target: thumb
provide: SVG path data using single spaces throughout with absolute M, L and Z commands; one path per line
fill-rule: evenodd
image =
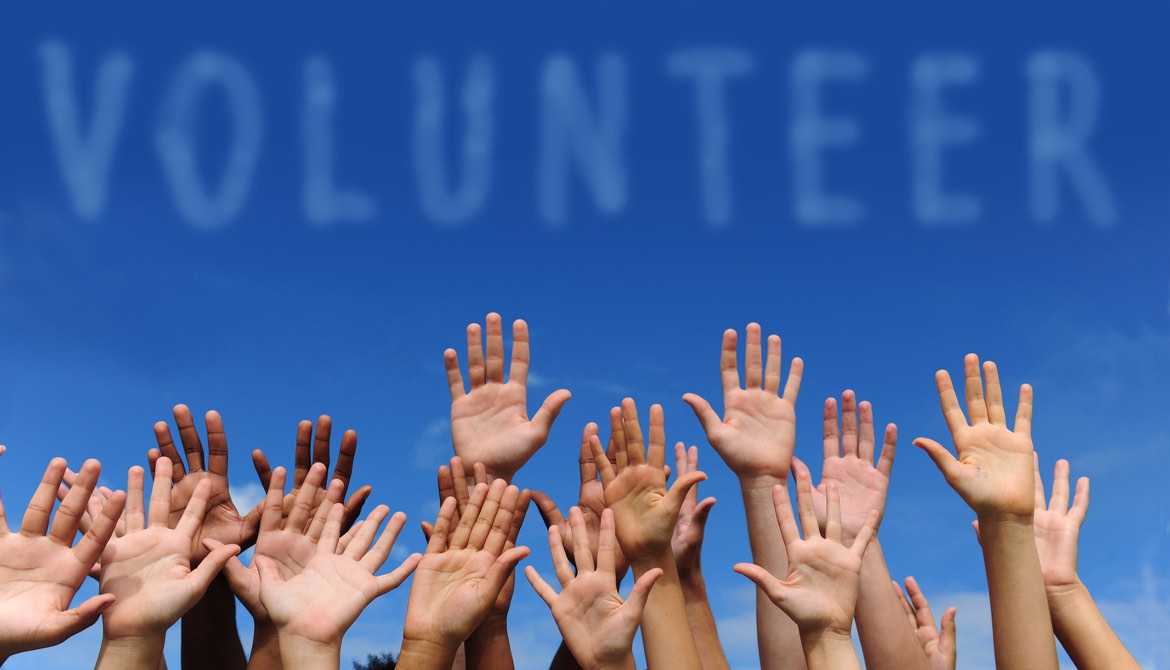
M 707 479 L 706 474 L 700 471 L 691 471 L 678 477 L 668 491 L 667 495 L 674 512 L 677 512 L 681 507 L 689 491 L 700 482 Z
M 231 555 L 223 566 L 222 571 L 232 591 L 239 597 L 255 586 L 251 582 L 255 577 L 254 573 L 245 566 L 239 559 L 237 555 Z M 226 546 L 221 542 L 212 538 L 205 538 L 202 543 L 209 551 L 213 552 Z
M 233 544 L 220 546 L 211 551 L 185 579 L 189 580 L 201 594 L 209 587 L 212 581 L 223 569 L 229 560 L 237 555 L 240 551 L 240 546 Z
M 103 594 L 92 597 L 83 602 L 76 608 L 57 614 L 51 626 L 54 630 L 54 637 L 55 643 L 59 643 L 94 624 L 100 615 L 115 602 L 115 597 L 111 594 Z
M 253 561 L 257 568 L 262 586 L 282 582 L 283 578 L 278 568 L 272 560 L 265 556 L 255 556 Z
M 645 573 L 636 580 L 626 601 L 625 605 L 630 607 L 635 619 L 640 622 L 651 590 L 654 585 L 663 574 L 663 571 L 659 568 L 653 568 Z
M 546 526 L 550 527 L 554 525 L 561 526 L 565 520 L 563 515 L 551 498 L 542 492 L 534 490 L 531 493 L 531 498 L 535 503 Z
M 928 438 L 919 437 L 914 440 L 913 444 L 927 453 L 947 480 L 949 481 L 954 473 L 954 469 L 958 462 L 954 456 L 944 447 L 940 443 Z
M 705 528 L 708 517 L 716 502 L 715 497 L 708 497 L 696 505 L 692 519 L 692 523 L 698 528 L 701 534 Z
M 553 423 L 563 407 L 571 397 L 571 393 L 565 389 L 559 389 L 548 396 L 532 420 L 532 423 L 541 436 L 547 438 Z
M 423 520 L 420 524 L 421 529 L 425 539 L 428 543 L 433 532 L 434 528 L 433 524 Z
M 734 571 L 752 580 L 765 595 L 775 604 L 779 607 L 781 602 L 785 600 L 783 587 L 773 575 L 763 568 L 757 565 L 749 563 L 739 563 L 734 566 Z
M 981 538 L 978 519 L 970 522 L 973 529 L 978 543 L 981 544 Z
M 714 436 L 722 427 L 722 421 L 718 415 L 704 398 L 692 393 L 684 394 L 682 399 L 691 407 L 708 438 L 708 440 L 713 442 Z

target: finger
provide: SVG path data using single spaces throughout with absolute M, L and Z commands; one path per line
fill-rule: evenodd
M 621 407 L 615 407 L 610 409 L 611 436 L 608 450 L 613 452 L 612 459 L 618 474 L 623 471 L 629 466 L 629 461 Z
M 778 394 L 780 389 L 781 373 L 780 340 L 779 336 L 773 334 L 768 337 L 766 365 L 764 375 L 764 390 L 772 394 Z
M 1078 524 L 1082 524 L 1089 508 L 1090 490 L 1090 481 L 1088 477 L 1082 477 L 1077 480 L 1075 495 L 1069 514 Z
M 708 497 L 697 504 L 694 510 L 692 518 L 692 523 L 693 527 L 697 528 L 698 536 L 702 539 L 705 529 L 705 525 L 710 513 L 717 501 L 715 497 Z
M 453 349 L 448 348 L 444 351 L 443 356 L 451 397 L 453 401 L 458 399 L 465 395 L 466 392 L 463 379 L 461 374 L 457 352 Z
M 317 553 L 322 553 L 331 555 L 336 554 L 341 534 L 341 525 L 344 514 L 344 510 L 338 505 L 334 505 L 330 509 L 320 538 L 317 543 L 316 549 Z M 366 532 L 371 528 L 376 531 L 382 519 L 376 518 L 372 512 L 370 518 L 346 548 L 348 552 L 351 546 L 359 543 L 358 535 Z M 362 547 L 363 552 L 367 547 Z
M 583 572 L 591 572 L 595 569 L 591 546 L 583 514 L 579 508 L 575 507 L 570 510 L 570 522 L 574 557 L 579 575 Z
M 823 412 L 823 458 L 827 460 L 841 457 L 840 442 L 838 427 L 838 417 L 836 399 L 831 397 L 825 400 Z
M 488 480 L 486 467 L 481 461 L 473 464 L 472 470 L 473 474 L 472 479 L 475 484 L 483 483 L 488 484 L 492 482 Z
M 472 392 L 486 383 L 486 368 L 484 358 L 481 327 L 476 322 L 467 326 L 468 376 Z
M 1049 511 L 1056 511 L 1063 515 L 1068 513 L 1069 499 L 1069 462 L 1064 459 L 1060 459 L 1055 463 L 1052 490 L 1052 494 L 1049 506 Z
M 451 519 L 455 512 L 456 504 L 453 498 L 448 498 L 442 502 L 439 513 L 434 524 L 426 550 L 427 553 L 442 553 L 447 547 L 447 542 Z
M 128 470 L 127 481 L 127 499 L 125 507 L 125 519 L 126 529 L 130 531 L 144 529 L 146 525 L 144 494 L 144 485 L 145 471 L 139 466 L 133 466 Z
M 273 472 L 263 505 L 260 523 L 260 532 L 269 532 L 281 530 L 283 519 L 283 512 L 284 488 L 286 481 L 286 470 L 282 467 L 277 467 Z
M 327 415 L 320 415 L 317 421 L 316 428 L 316 432 L 313 443 L 313 464 L 322 463 L 327 469 L 331 459 L 330 449 L 331 445 L 331 432 L 332 426 L 331 417 Z
M 213 410 L 206 413 L 205 417 L 208 445 L 208 468 L 209 472 L 226 477 L 228 464 L 228 447 L 222 419 L 219 413 Z
M 191 582 L 193 588 L 200 594 L 204 593 L 214 579 L 223 569 L 229 560 L 238 555 L 240 551 L 239 545 L 229 544 L 218 547 L 210 552 L 183 580 Z M 259 564 L 272 560 L 259 555 L 255 560 L 261 572 L 261 579 L 266 580 L 270 576 L 263 574 L 264 570 Z M 279 576 L 279 571 L 273 566 L 272 572 Z
M 981 544 L 981 539 L 978 519 L 971 522 L 971 525 L 976 536 L 978 544 Z
M 817 519 L 813 502 L 812 493 L 811 475 L 807 467 L 798 460 L 793 460 L 792 469 L 795 475 L 796 487 L 797 509 L 800 519 L 801 528 L 806 540 L 820 534 L 820 529 Z
M 440 502 L 449 497 L 454 497 L 454 481 L 452 476 L 450 467 L 447 465 L 443 465 L 438 468 L 436 482 L 437 489 Z
M 784 544 L 787 547 L 800 540 L 800 534 L 796 522 L 790 498 L 786 488 L 780 485 L 774 485 L 772 491 L 775 514 Z
M 870 402 L 864 401 L 858 404 L 859 422 L 858 447 L 858 456 L 868 464 L 873 462 L 875 447 L 875 436 L 873 410 Z
M 663 574 L 662 568 L 652 568 L 636 580 L 629 595 L 626 599 L 625 605 L 631 607 L 636 620 L 640 621 L 642 617 L 650 592 L 655 584 Z
M 159 456 L 165 456 L 171 459 L 173 466 L 173 475 L 177 483 L 187 473 L 173 439 L 169 425 L 164 421 L 155 422 L 153 427 L 156 441 L 158 445 L 157 456 L 154 449 L 150 450 L 150 472 L 154 471 L 154 461 Z
M 174 407 L 173 411 L 180 438 L 186 455 L 187 470 L 190 474 L 203 470 L 203 447 L 190 410 L 186 405 L 180 404 Z
M 927 599 L 913 576 L 908 576 L 905 581 L 907 593 L 914 606 L 916 620 L 917 626 L 935 630 L 935 622 L 931 608 Z
M 559 509 L 551 499 L 545 493 L 538 491 L 532 491 L 531 495 L 546 526 L 549 527 L 556 525 L 561 525 L 565 520 Z
M 1030 436 L 1031 430 L 1033 403 L 1033 388 L 1028 384 L 1023 384 L 1020 389 L 1020 396 L 1015 423 L 1013 428 L 1016 433 Z
M 67 465 L 65 459 L 57 457 L 51 460 L 25 512 L 21 527 L 21 533 L 26 535 L 41 536 L 45 535 L 48 529 L 50 519 L 56 499 L 56 493 L 62 481 Z
M 757 586 L 772 602 L 778 605 L 785 601 L 786 591 L 783 585 L 765 569 L 757 565 L 749 563 L 739 563 L 734 566 L 734 571 L 752 580 Z
M 667 490 L 667 498 L 670 503 L 672 512 L 675 516 L 681 507 L 689 491 L 700 482 L 707 479 L 706 474 L 700 471 L 693 471 L 677 477 L 673 485 Z
M 604 488 L 610 485 L 616 477 L 614 466 L 610 462 L 603 453 L 599 439 L 595 435 L 591 439 L 590 446 L 594 456 L 594 461 L 598 466 L 600 478 Z
M 599 435 L 599 428 L 596 423 L 590 422 L 585 427 L 583 431 L 579 457 L 580 473 L 580 482 L 582 485 L 597 481 L 598 475 L 598 470 L 590 443 L 591 439 Z
M 856 536 L 850 548 L 859 559 L 863 558 L 867 547 L 870 542 L 875 535 L 880 513 L 875 509 L 871 509 L 868 514 L 867 520 Z
M 555 573 L 562 587 L 567 587 L 573 578 L 574 574 L 571 563 L 565 549 L 565 539 L 559 526 L 550 526 L 548 532 L 549 550 Z
M 965 396 L 968 413 L 972 425 L 985 422 L 988 418 L 987 407 L 983 391 L 983 384 L 978 357 L 972 353 L 965 356 L 964 362 Z
M 64 546 L 71 547 L 78 532 L 78 527 L 87 508 L 101 471 L 100 463 L 95 458 L 86 461 L 73 479 L 74 483 L 59 506 L 51 525 L 50 536 Z
M 652 467 L 665 468 L 665 446 L 666 442 L 664 424 L 664 413 L 661 404 L 653 404 L 650 409 L 649 447 L 647 453 L 647 461 Z
M 1038 453 L 1033 450 L 1034 509 L 1038 511 L 1045 511 L 1047 508 L 1047 502 L 1042 477 L 1040 473 L 1039 466 Z
M 449 461 L 454 494 L 457 506 L 457 514 L 461 517 L 465 509 L 470 498 L 470 492 L 468 486 L 468 481 L 463 461 L 460 457 L 456 456 Z
M 953 607 L 949 607 L 943 614 L 941 625 L 941 632 L 939 640 L 939 651 L 948 661 L 948 667 L 954 667 L 956 656 L 956 623 L 957 609 Z
M 858 441 L 857 406 L 855 393 L 851 390 L 846 390 L 842 395 L 842 452 L 844 456 L 859 456 Z
M 210 481 L 204 480 L 197 485 L 180 518 L 175 530 L 193 540 L 197 535 L 204 522 L 211 485 Z M 154 515 L 155 497 L 153 494 L 150 512 L 152 526 L 167 527 L 168 520 L 156 521 Z M 170 482 L 166 481 L 167 486 L 164 497 L 169 517 L 170 489 Z
M 506 540 L 512 545 L 516 544 L 530 505 L 531 499 L 531 491 L 528 489 L 524 489 L 519 492 L 519 496 L 512 517 L 511 529 Z
M 504 480 L 500 479 L 489 485 L 488 495 L 484 502 L 476 519 L 467 542 L 467 546 L 477 550 L 484 548 L 495 527 L 497 518 L 501 513 L 505 495 L 512 493 L 508 490 L 516 487 L 509 487 Z M 500 543 L 501 547 L 506 539 L 507 532 L 510 528 L 510 512 L 508 518 L 509 525 L 502 530 Z M 510 501 L 514 508 L 516 498 L 514 495 Z
M 126 501 L 126 494 L 118 490 L 106 501 L 99 514 L 95 516 L 94 521 L 73 550 L 74 555 L 81 564 L 88 570 L 96 564 L 114 532 L 117 524 L 122 515 Z
M 906 616 L 910 629 L 917 630 L 917 621 L 914 612 L 901 587 L 896 580 L 891 580 L 892 587 Z
M 614 575 L 616 570 L 616 557 L 617 551 L 616 530 L 613 512 L 610 508 L 605 508 L 602 513 L 600 523 L 598 543 L 598 551 L 596 565 L 596 570 L 608 576 Z
M 0 537 L 7 535 L 10 531 L 7 523 L 7 519 L 2 500 L 0 500 Z
M 826 484 L 826 506 L 827 510 L 824 537 L 835 543 L 841 544 L 841 527 L 840 494 L 836 481 L 828 480 Z M 806 538 L 810 535 L 810 529 L 806 525 L 804 529 Z M 802 490 L 798 482 L 797 490 L 799 499 Z M 802 523 L 806 522 L 802 516 Z
M 939 394 L 942 411 L 949 430 L 953 434 L 968 425 L 957 398 L 949 373 L 944 370 L 938 370 L 935 376 L 936 384 Z
M 345 510 L 343 527 L 347 529 L 360 518 L 362 510 L 372 492 L 372 487 L 367 485 L 360 488 L 356 491 L 345 501 L 344 506 Z M 341 493 L 344 495 L 344 486 Z
M 343 493 L 344 486 L 341 481 L 335 479 L 330 482 L 322 503 L 316 508 L 305 532 L 305 537 L 315 543 L 319 541 L 324 529 L 328 515 L 334 505 L 340 504 Z M 343 513 L 343 521 L 349 518 L 347 509 Z
M 488 383 L 504 383 L 505 364 L 504 359 L 504 344 L 502 332 L 502 323 L 500 315 L 494 312 L 488 314 L 486 320 L 487 340 L 486 371 Z
M 691 408 L 708 438 L 709 441 L 713 443 L 718 441 L 716 436 L 722 428 L 723 424 L 722 420 L 707 401 L 701 397 L 695 394 L 688 393 L 683 396 L 683 401 L 687 403 Z
M 293 489 L 299 489 L 312 465 L 312 451 L 313 423 L 308 420 L 303 420 L 298 423 L 296 436 L 294 458 Z
M 359 519 L 339 538 L 336 550 L 338 554 L 344 553 L 350 542 L 352 541 L 365 525 L 365 520 Z M 421 522 L 426 540 L 429 543 L 435 527 L 427 521 Z
M 489 490 L 488 485 L 477 485 L 472 492 L 467 505 L 461 515 L 459 523 L 451 537 L 449 544 L 451 549 L 461 549 L 466 547 L 471 535 L 472 528 L 478 519 L 480 511 L 488 496 Z
M 299 534 L 304 534 L 312 517 L 318 493 L 326 473 L 326 465 L 316 461 L 311 467 L 304 481 L 293 502 L 284 525 L 285 528 Z
M 528 372 L 530 363 L 530 349 L 528 327 L 524 320 L 516 320 L 513 324 L 513 336 L 511 365 L 508 378 L 509 382 L 514 381 L 523 386 L 527 385 Z
M 888 478 L 892 477 L 892 470 L 896 454 L 897 434 L 897 428 L 895 424 L 891 423 L 886 426 L 884 436 L 883 444 L 876 468 L 877 470 Z
M 542 440 L 546 439 L 555 420 L 564 406 L 571 397 L 571 393 L 565 389 L 559 389 L 547 397 L 531 421 L 533 427 Z
M 51 633 L 52 639 L 63 640 L 76 634 L 96 623 L 99 616 L 115 602 L 115 596 L 111 594 L 101 594 L 92 597 L 81 603 L 78 607 L 51 615 L 47 621 L 42 622 L 43 631 Z
M 747 325 L 746 329 L 745 346 L 745 363 L 744 367 L 745 379 L 745 388 L 749 390 L 761 388 L 763 377 L 763 366 L 761 346 L 761 332 L 759 324 L 754 322 Z
M 147 520 L 150 527 L 160 527 L 165 528 L 169 527 L 172 484 L 172 464 L 169 458 L 160 457 L 156 463 Z
M 553 605 L 557 596 L 556 591 L 546 582 L 540 577 L 535 567 L 530 565 L 525 567 L 525 575 L 535 591 L 542 600 L 551 608 Z
M 792 359 L 784 392 L 782 397 L 786 400 L 795 405 L 799 393 L 803 372 L 803 360 L 798 357 Z
M 623 430 L 626 442 L 626 450 L 630 465 L 646 464 L 646 459 L 643 436 L 637 414 L 636 404 L 632 398 L 624 398 L 622 404 Z
M 919 437 L 914 440 L 913 444 L 927 453 L 928 456 L 933 460 L 940 471 L 948 481 L 956 474 L 956 469 L 960 467 L 958 462 L 955 458 L 947 449 L 937 442 L 928 438 Z
M 487 537 L 481 540 L 478 536 L 473 538 L 475 543 L 471 545 L 485 549 L 494 556 L 502 552 L 512 535 L 514 529 L 513 522 L 516 508 L 520 498 L 520 490 L 515 486 L 510 485 L 504 488 L 503 496 L 495 513 L 489 521 Z
M 720 367 L 723 390 L 725 395 L 732 390 L 737 390 L 741 388 L 738 370 L 737 351 L 737 332 L 733 329 L 727 329 L 723 335 L 720 359 Z
M 487 592 L 493 600 L 497 597 L 518 563 L 530 554 L 528 547 L 516 547 L 507 550 L 497 558 L 485 576 L 484 583 Z
M 384 595 L 395 589 L 403 583 L 407 577 L 411 575 L 420 563 L 423 555 L 418 553 L 412 553 L 405 561 L 392 571 L 384 575 L 376 576 L 376 581 L 379 596 Z
M 983 363 L 983 369 L 986 380 L 986 404 L 989 421 L 995 425 L 1006 427 L 1007 424 L 1001 385 L 996 364 L 990 360 Z
M 390 510 L 387 505 L 378 505 L 366 519 L 361 530 L 350 541 L 343 553 L 353 560 L 360 560 L 369 550 L 382 523 L 389 514 Z M 380 566 L 381 562 L 370 570 L 375 570 Z
M 263 451 L 259 449 L 254 449 L 252 455 L 253 465 L 259 480 L 263 488 L 267 491 L 271 478 L 272 470 L 270 464 Z

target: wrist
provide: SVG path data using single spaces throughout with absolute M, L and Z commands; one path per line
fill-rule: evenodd
M 1045 584 L 1045 591 L 1050 609 L 1054 614 L 1086 597 L 1091 598 L 1086 586 L 1078 579 L 1071 583 L 1059 584 Z
M 677 576 L 678 572 L 671 549 L 668 545 L 665 549 L 651 550 L 644 553 L 636 559 L 631 559 L 630 564 L 634 571 L 635 579 L 639 577 L 646 572 L 656 567 L 663 569 L 666 573 L 668 565 L 671 572 Z
M 702 573 L 698 566 L 689 566 L 686 570 L 679 566 L 678 571 L 679 579 L 688 603 L 692 597 L 706 598 L 707 591 Z
M 162 658 L 165 639 L 165 634 L 149 634 L 145 635 L 113 636 L 105 635 L 102 641 L 97 666 L 103 668 L 112 668 L 157 667 Z
M 335 644 L 327 643 L 288 633 L 278 633 L 277 636 L 282 662 L 287 667 L 323 668 L 328 667 L 337 668 L 340 663 L 340 642 Z
M 477 638 L 481 640 L 494 637 L 507 636 L 507 611 L 500 613 L 492 613 L 476 628 L 468 639 L 468 643 Z
M 409 637 L 404 637 L 397 661 L 402 667 L 419 668 L 450 668 L 454 661 L 459 644 L 451 645 L 435 641 Z
M 758 492 L 763 492 L 770 498 L 773 486 L 779 485 L 786 488 L 788 479 L 788 470 L 784 469 L 769 473 L 759 473 L 750 475 L 740 476 L 739 481 L 741 491 L 746 497 L 749 493 Z

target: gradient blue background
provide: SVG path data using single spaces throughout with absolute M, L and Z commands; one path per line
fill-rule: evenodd
M 533 347 L 531 407 L 559 386 L 574 393 L 547 443 L 516 481 L 552 492 L 562 507 L 574 501 L 580 430 L 626 396 L 665 405 L 668 439 L 700 444 L 705 494 L 718 497 L 703 562 L 722 638 L 734 667 L 756 667 L 752 589 L 729 568 L 749 556 L 736 480 L 708 446 L 681 394 L 697 391 L 719 407 L 718 347 L 722 330 L 755 321 L 783 337 L 785 355 L 805 358 L 797 453 L 819 472 L 821 401 L 849 387 L 874 404 L 878 422 L 896 421 L 903 437 L 881 537 L 895 578 L 914 573 L 937 610 L 959 606 L 960 669 L 992 666 L 983 568 L 965 507 L 910 438 L 946 435 L 931 376 L 940 366 L 956 371 L 968 350 L 998 361 L 1007 387 L 1036 386 L 1035 440 L 1047 478 L 1057 457 L 1070 458 L 1073 476 L 1091 476 L 1093 503 L 1081 539 L 1081 574 L 1124 639 L 1145 667 L 1170 667 L 1170 560 L 1165 387 L 1170 377 L 1170 101 L 1164 82 L 1165 11 L 1042 3 L 1007 8 L 830 2 L 786 7 L 713 3 L 387 7 L 248 7 L 217 2 L 183 10 L 139 3 L 117 10 L 55 4 L 6 8 L 0 21 L 0 401 L 0 481 L 10 518 L 18 517 L 49 457 L 101 458 L 105 483 L 117 487 L 153 443 L 151 425 L 179 402 L 223 413 L 232 452 L 231 481 L 242 498 L 259 499 L 247 453 L 262 447 L 276 464 L 290 462 L 296 421 L 325 413 L 360 435 L 357 482 L 374 484 L 374 499 L 409 513 L 400 554 L 423 547 L 416 523 L 435 513 L 433 470 L 449 455 L 448 398 L 440 352 L 464 345 L 463 327 L 492 310 L 530 322 Z M 216 50 L 240 60 L 259 88 L 264 141 L 243 208 L 221 230 L 201 231 L 179 215 L 153 143 L 159 111 L 178 66 L 198 50 Z M 553 53 L 572 58 L 590 96 L 599 54 L 617 53 L 626 67 L 626 202 L 616 214 L 601 214 L 574 171 L 566 223 L 550 227 L 537 207 L 541 71 Z M 1067 180 L 1061 182 L 1061 214 L 1045 225 L 1029 211 L 1027 59 L 1048 47 L 1074 51 L 1091 62 L 1102 90 L 1096 130 L 1088 146 L 1118 209 L 1112 226 L 1093 223 Z M 445 68 L 448 183 L 460 179 L 456 149 L 463 130 L 457 89 L 471 55 L 489 57 L 496 73 L 490 191 L 481 209 L 461 225 L 441 226 L 421 209 L 412 154 L 415 59 L 433 55 Z M 42 85 L 41 45 L 52 38 L 69 46 L 82 120 L 91 118 L 94 73 L 105 54 L 119 48 L 134 62 L 125 116 L 109 175 L 106 205 L 93 222 L 76 216 L 54 151 Z M 864 201 L 867 213 L 852 226 L 810 227 L 793 216 L 791 61 L 803 49 L 855 51 L 869 63 L 865 78 L 825 85 L 825 111 L 860 124 L 857 144 L 825 152 L 826 189 Z M 979 196 L 983 213 L 965 227 L 925 226 L 911 207 L 910 72 L 915 58 L 935 52 L 964 52 L 980 62 L 976 81 L 946 92 L 948 110 L 978 120 L 980 138 L 946 153 L 946 188 Z M 753 71 L 725 88 L 733 217 L 722 230 L 708 224 L 700 204 L 693 84 L 666 71 L 671 52 L 706 44 L 739 48 L 752 57 Z M 337 86 L 335 180 L 377 202 L 370 221 L 314 227 L 302 209 L 301 67 L 313 53 L 330 61 Z M 518 668 L 544 667 L 557 642 L 545 605 L 522 583 L 511 614 Z M 346 638 L 346 658 L 398 648 L 406 586 L 371 606 Z M 198 113 L 201 175 L 218 180 L 232 132 L 220 95 L 211 93 Z M 91 662 L 101 637 L 97 627 L 58 648 L 13 658 L 10 667 L 71 668 Z M 540 571 L 550 572 L 543 528 L 534 510 L 523 536 Z M 245 642 L 251 622 L 240 607 Z M 178 668 L 176 638 L 167 655 Z

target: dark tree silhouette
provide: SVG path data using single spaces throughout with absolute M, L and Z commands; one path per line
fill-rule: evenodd
M 391 653 L 387 652 L 379 656 L 368 655 L 365 662 L 354 661 L 353 666 L 354 670 L 394 670 L 397 662 Z

